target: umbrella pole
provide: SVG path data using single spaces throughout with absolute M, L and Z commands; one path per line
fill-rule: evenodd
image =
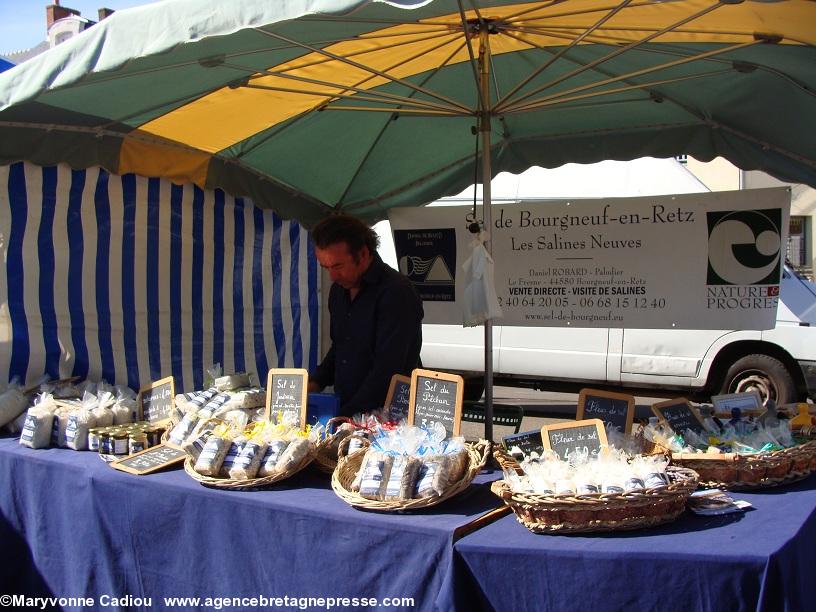
M 481 87 L 479 126 L 482 150 L 483 220 L 485 231 L 491 232 L 492 228 L 491 207 L 491 142 L 489 72 L 489 33 L 487 28 L 483 27 L 480 31 L 479 65 L 480 71 L 480 89 Z M 485 366 L 485 440 L 493 441 L 493 329 L 492 321 L 488 318 L 484 324 Z M 489 232 L 484 245 L 488 253 L 492 255 L 492 242 Z

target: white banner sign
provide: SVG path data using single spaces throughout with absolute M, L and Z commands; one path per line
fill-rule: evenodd
M 491 235 L 496 287 L 504 317 L 495 321 L 497 325 L 714 329 L 765 329 L 774 328 L 789 220 L 790 192 L 788 188 L 652 197 L 554 201 L 493 206 Z M 472 236 L 467 229 L 467 207 L 396 208 L 389 213 L 400 270 L 416 284 L 424 300 L 425 323 L 462 324 L 463 284 L 461 265 L 468 257 Z

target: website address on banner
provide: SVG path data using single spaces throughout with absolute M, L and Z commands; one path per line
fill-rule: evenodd
M 118 596 L 102 595 L 98 598 L 90 597 L 30 597 L 23 595 L 6 595 L 0 595 L 0 607 L 9 607 L 45 610 L 60 607 L 90 608 L 95 607 L 112 608 L 133 607 L 152 608 L 156 605 L 162 609 L 186 608 L 202 608 L 218 610 L 236 608 L 293 608 L 303 610 L 317 609 L 330 610 L 336 608 L 361 607 L 414 608 L 414 598 L 404 597 L 388 597 L 383 599 L 360 597 L 308 597 L 286 596 L 281 597 L 261 595 L 250 597 L 135 597 L 130 595 Z
M 561 310 L 542 314 L 538 313 L 525 314 L 525 320 L 554 321 L 611 321 L 618 322 L 623 321 L 623 316 L 614 314 L 611 310 L 604 314 L 585 314 L 577 313 L 572 310 L 568 312 Z

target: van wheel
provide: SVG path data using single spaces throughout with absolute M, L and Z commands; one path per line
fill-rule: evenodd
M 465 383 L 463 395 L 463 400 L 469 402 L 477 402 L 481 399 L 484 392 L 485 386 L 484 377 L 469 377 L 465 379 Z
M 763 404 L 771 397 L 778 405 L 789 403 L 796 401 L 796 386 L 790 373 L 783 363 L 774 357 L 762 354 L 752 354 L 737 360 L 728 370 L 719 393 L 724 394 L 758 391 Z

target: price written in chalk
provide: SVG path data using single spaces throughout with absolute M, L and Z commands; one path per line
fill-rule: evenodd
M 622 432 L 631 433 L 635 409 L 635 401 L 633 396 L 626 394 L 609 392 L 592 389 L 582 389 L 579 395 L 576 416 L 576 420 L 580 420 L 592 418 L 598 418 L 607 426 L 611 426 Z
M 280 413 L 293 413 L 302 430 L 305 426 L 307 408 L 308 372 L 304 369 L 273 369 L 268 372 L 267 389 L 266 415 L 268 420 L 272 420 L 273 415 Z
M 389 419 L 397 422 L 408 419 L 410 400 L 411 378 L 395 374 L 392 377 L 385 403 L 389 411 Z
M 557 453 L 562 459 L 567 460 L 571 454 L 585 452 L 592 456 L 598 454 L 603 447 L 607 445 L 607 440 L 603 422 L 599 419 L 585 419 L 585 420 L 546 426 L 542 427 L 541 434 L 544 447 Z
M 461 420 L 461 414 L 464 380 L 457 375 L 418 369 L 412 372 L 409 405 L 409 423 L 425 427 L 433 427 L 436 422 L 444 427 L 447 437 L 459 435 Z
M 152 383 L 149 385 L 140 389 L 137 399 L 137 420 L 145 420 L 152 423 L 160 422 L 170 418 L 174 403 L 174 378 L 171 376 Z
M 116 469 L 138 475 L 144 475 L 180 463 L 185 459 L 186 455 L 185 451 L 164 445 L 158 445 L 113 462 L 110 465 Z
M 686 398 L 678 398 L 655 404 L 652 407 L 653 412 L 675 432 L 682 435 L 685 431 L 690 430 L 698 435 L 702 435 L 705 431 L 705 427 L 700 418 Z

